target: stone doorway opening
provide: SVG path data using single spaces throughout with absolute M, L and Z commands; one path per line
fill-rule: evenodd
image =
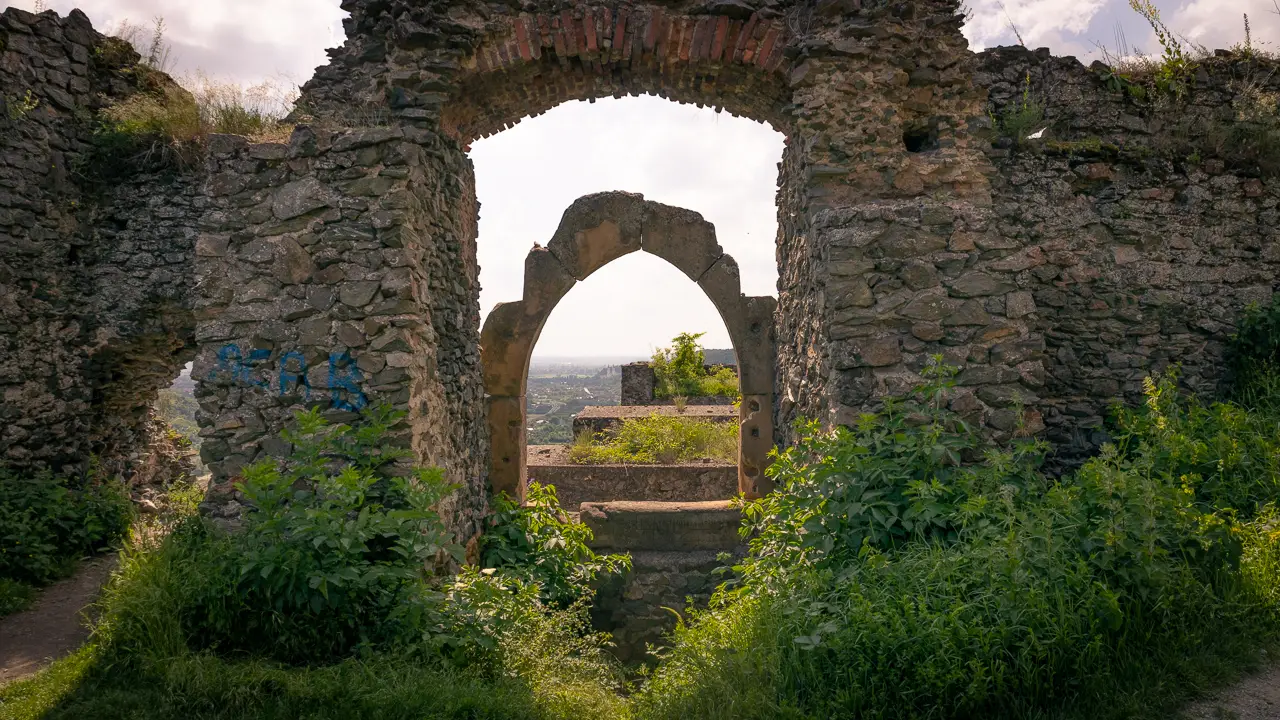
M 719 246 L 713 226 L 694 212 L 649 201 L 636 194 L 612 192 L 581 197 L 566 210 L 558 228 L 546 246 L 535 245 L 526 258 L 522 299 L 496 305 L 480 333 L 491 446 L 489 475 L 493 490 L 522 500 L 531 477 L 528 441 L 528 379 L 533 350 L 551 313 L 573 287 L 613 261 L 641 250 L 667 261 L 702 289 L 721 316 L 733 344 L 742 401 L 728 420 L 739 425 L 737 468 L 682 465 L 582 467 L 546 465 L 539 468 L 558 477 L 532 478 L 556 484 L 566 508 L 592 529 L 597 549 L 631 553 L 633 572 L 599 592 L 593 611 L 599 628 L 613 631 L 623 661 L 643 660 L 645 644 L 660 641 L 672 618 L 664 607 L 682 607 L 686 596 L 707 598 L 716 584 L 713 573 L 721 553 L 739 550 L 739 516 L 728 499 L 739 494 L 758 496 L 769 490 L 764 471 L 773 442 L 772 414 L 775 356 L 773 326 L 776 299 L 743 295 L 738 263 Z

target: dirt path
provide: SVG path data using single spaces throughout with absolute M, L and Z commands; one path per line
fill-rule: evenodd
M 1188 706 L 1183 712 L 1182 719 L 1187 720 L 1275 720 L 1280 717 L 1280 665 L 1274 665 L 1218 691 L 1210 697 Z
M 71 578 L 52 585 L 41 592 L 34 605 L 28 610 L 0 619 L 0 685 L 35 673 L 56 659 L 63 657 L 78 648 L 88 636 L 87 622 L 83 613 L 97 597 L 116 563 L 115 554 L 86 561 Z

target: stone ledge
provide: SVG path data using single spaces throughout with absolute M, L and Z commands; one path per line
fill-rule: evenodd
M 677 465 L 607 465 L 537 464 L 539 446 L 532 446 L 529 453 L 529 480 L 556 487 L 562 507 L 575 510 L 584 502 L 633 501 L 649 500 L 675 502 L 723 500 L 736 496 L 738 492 L 738 470 L 737 466 L 705 463 Z
M 739 410 L 732 405 L 688 405 L 681 411 L 674 405 L 620 405 L 618 406 L 590 406 L 585 408 L 574 417 L 572 427 L 575 436 L 583 432 L 599 433 L 619 424 L 624 420 L 646 418 L 652 415 L 678 417 L 693 420 L 706 420 L 716 422 L 736 422 L 739 417 Z
M 581 504 L 580 520 L 593 531 L 594 538 L 590 545 L 597 550 L 622 551 L 658 551 L 733 550 L 741 545 L 738 529 L 741 523 L 741 515 L 730 501 L 685 502 L 617 501 Z

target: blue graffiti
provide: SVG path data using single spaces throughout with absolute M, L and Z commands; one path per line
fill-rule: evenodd
M 331 353 L 329 359 L 329 383 L 332 393 L 331 405 L 342 410 L 357 411 L 367 405 L 367 399 L 358 384 L 362 378 L 360 371 L 348 352 L 339 353 Z M 347 397 L 343 397 L 343 390 L 346 390 Z M 340 374 L 340 369 L 346 370 Z
M 280 359 L 278 384 L 280 396 L 288 394 L 291 384 L 295 392 L 301 390 L 304 400 L 309 400 L 311 388 L 306 372 L 307 364 L 304 356 L 299 351 L 290 351 L 283 354 Z M 291 360 L 296 360 L 297 370 L 289 370 L 289 364 Z
M 271 381 L 254 370 L 271 359 L 272 351 L 255 347 L 247 354 L 236 344 L 227 344 L 218 350 L 216 367 L 208 375 L 208 380 L 225 379 L 242 386 L 271 389 Z M 330 406 L 341 410 L 358 411 L 368 405 L 368 398 L 361 388 L 364 377 L 348 351 L 329 353 L 328 385 L 331 391 Z M 305 356 L 298 350 L 284 352 L 279 358 L 276 391 L 280 397 L 300 392 L 305 400 L 310 401 L 311 389 Z

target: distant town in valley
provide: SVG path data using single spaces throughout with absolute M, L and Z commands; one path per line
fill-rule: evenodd
M 610 406 L 619 404 L 621 381 L 621 366 L 633 362 L 647 361 L 650 357 L 637 355 L 609 357 L 572 357 L 534 356 L 531 362 L 526 394 L 528 418 L 528 431 L 527 444 L 532 445 L 568 444 L 573 441 L 572 418 L 586 406 Z M 708 364 L 734 364 L 733 351 L 728 349 L 706 349 L 704 353 Z

